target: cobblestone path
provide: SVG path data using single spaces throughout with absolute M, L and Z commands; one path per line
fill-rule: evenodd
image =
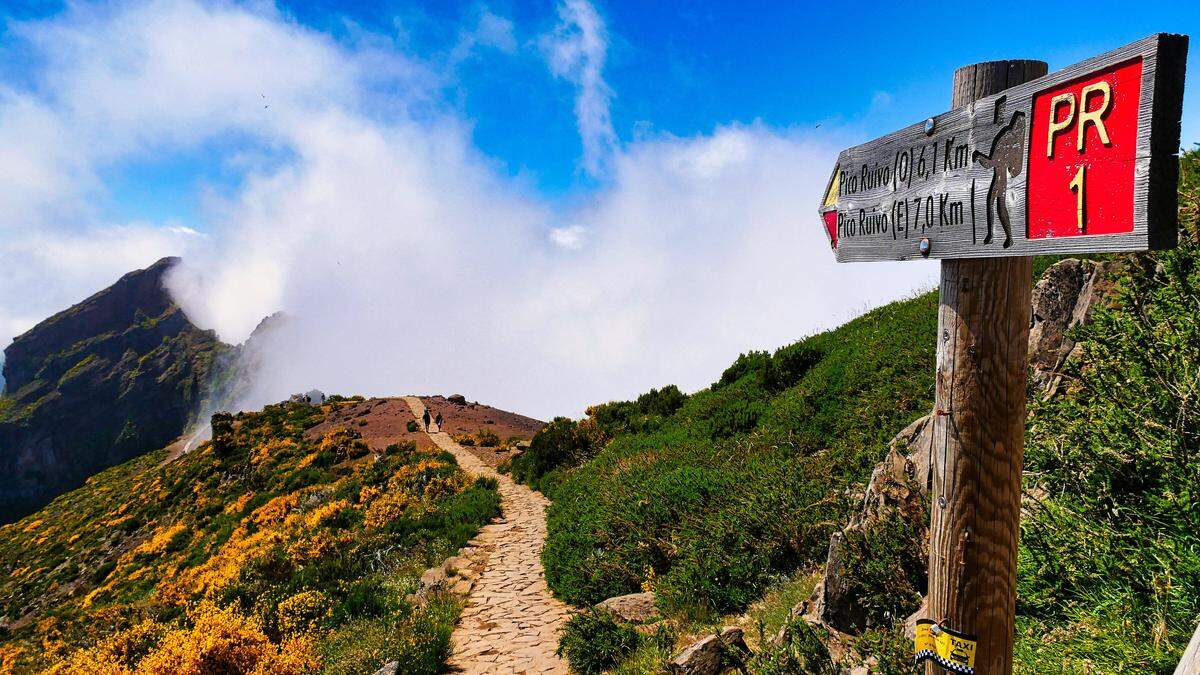
M 500 521 L 484 526 L 470 545 L 491 550 L 488 561 L 471 591 L 458 626 L 453 634 L 453 654 L 449 662 L 452 669 L 461 673 L 518 674 L 552 673 L 565 675 L 568 671 L 566 663 L 555 654 L 558 631 L 568 616 L 567 605 L 552 597 L 545 581 L 540 558 L 546 534 L 545 509 L 549 502 L 544 496 L 494 470 L 444 432 L 428 432 L 429 437 L 440 447 L 454 455 L 459 464 L 470 473 L 494 478 L 498 481 L 503 516 Z M 404 397 L 416 419 L 421 421 L 425 406 L 418 397 Z

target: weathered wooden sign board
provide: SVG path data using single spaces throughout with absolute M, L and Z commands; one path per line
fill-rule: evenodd
M 818 211 L 839 262 L 944 258 L 967 258 L 1170 248 L 1177 240 L 1177 160 L 1187 37 L 1159 34 L 1015 87 L 842 152 Z

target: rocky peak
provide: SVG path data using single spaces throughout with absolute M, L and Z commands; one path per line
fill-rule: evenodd
M 12 521 L 78 485 L 93 473 L 164 445 L 178 437 L 212 391 L 213 371 L 230 348 L 218 341 L 214 333 L 196 328 L 172 299 L 162 280 L 179 259 L 166 257 L 147 268 L 126 274 L 111 286 L 34 326 L 6 348 L 3 371 L 6 382 L 5 393 L 0 399 L 0 523 Z
M 180 259 L 175 257 L 165 257 L 145 269 L 131 272 L 123 276 L 112 285 L 77 304 L 46 319 L 15 339 L 4 351 L 3 373 L 7 393 L 14 393 L 32 381 L 48 359 L 70 348 L 81 340 L 114 332 L 122 332 L 133 324 L 160 317 L 176 308 L 163 283 L 164 276 Z

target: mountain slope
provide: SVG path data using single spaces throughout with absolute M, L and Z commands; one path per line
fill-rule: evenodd
M 179 435 L 211 391 L 213 373 L 229 350 L 213 333 L 194 327 L 163 286 L 163 278 L 178 259 L 166 258 L 145 269 L 129 273 L 108 288 L 36 325 L 6 347 L 3 369 L 7 389 L 0 399 L 0 522 L 9 522 L 30 512 L 97 471 L 164 445 Z
M 460 607 L 455 599 L 440 596 L 421 606 L 407 600 L 423 570 L 458 549 L 499 510 L 495 481 L 470 479 L 444 451 L 403 437 L 414 417 L 401 399 L 333 398 L 322 408 L 292 402 L 265 407 L 261 412 L 215 415 L 214 440 L 167 463 L 165 447 L 101 472 L 32 515 L 0 529 L 0 672 L 95 672 L 118 673 L 300 672 L 371 673 L 386 661 L 398 660 L 413 672 L 435 672 L 447 655 L 449 636 Z M 471 426 L 467 414 L 445 418 L 481 436 L 490 425 Z M 474 409 L 500 418 L 501 412 L 476 404 Z
M 936 292 L 881 308 L 838 328 L 779 350 L 742 355 L 713 386 L 684 399 L 655 390 L 634 401 L 595 406 L 584 421 L 554 420 L 512 466 L 514 476 L 541 487 L 553 500 L 544 559 L 552 589 L 576 604 L 587 605 L 614 595 L 652 589 L 676 631 L 703 633 L 723 615 L 742 612 L 769 590 L 777 597 L 805 597 L 813 582 L 808 572 L 824 565 L 831 534 L 861 507 L 863 487 L 894 436 L 932 407 Z M 1196 408 L 1200 396 L 1200 151 L 1181 156 L 1180 247 L 1173 251 L 1115 257 L 1105 268 L 1105 298 L 1090 321 L 1049 352 L 1034 352 L 1043 371 L 1031 379 L 1022 540 L 1018 571 L 1017 670 L 1036 673 L 1171 672 L 1200 615 L 1200 416 Z M 918 524 L 888 519 L 851 542 L 845 581 L 861 592 L 854 600 L 872 621 L 839 638 L 798 618 L 805 606 L 785 607 L 765 634 L 787 625 L 786 639 L 758 644 L 762 651 L 749 665 L 751 672 L 837 672 L 875 654 L 874 672 L 911 673 L 911 644 L 902 637 L 904 618 L 919 607 L 925 582 L 924 513 L 917 513 Z M 620 673 L 657 672 L 672 648 L 647 642 Z M 575 636 L 582 643 L 603 644 L 607 634 Z

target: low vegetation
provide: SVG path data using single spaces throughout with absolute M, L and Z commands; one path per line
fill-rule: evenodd
M 11 627 L 0 634 L 0 671 L 64 673 L 127 673 L 300 672 L 371 673 L 386 661 L 401 660 L 411 672 L 437 672 L 448 653 L 450 634 L 460 608 L 456 599 L 438 596 L 418 606 L 407 600 L 421 571 L 455 551 L 499 510 L 494 481 L 469 479 L 448 454 L 403 443 L 373 452 L 353 429 L 336 429 L 317 439 L 303 433 L 323 418 L 323 409 L 287 402 L 258 412 L 213 417 L 214 440 L 166 464 L 166 450 L 151 453 L 92 477 L 84 487 L 61 496 L 37 514 L 0 529 L 0 609 Z
M 558 655 L 565 657 L 573 671 L 585 675 L 598 675 L 617 666 L 638 648 L 641 638 L 638 632 L 629 625 L 618 622 L 611 613 L 603 610 L 586 610 L 573 615 L 564 626 L 559 644 Z

